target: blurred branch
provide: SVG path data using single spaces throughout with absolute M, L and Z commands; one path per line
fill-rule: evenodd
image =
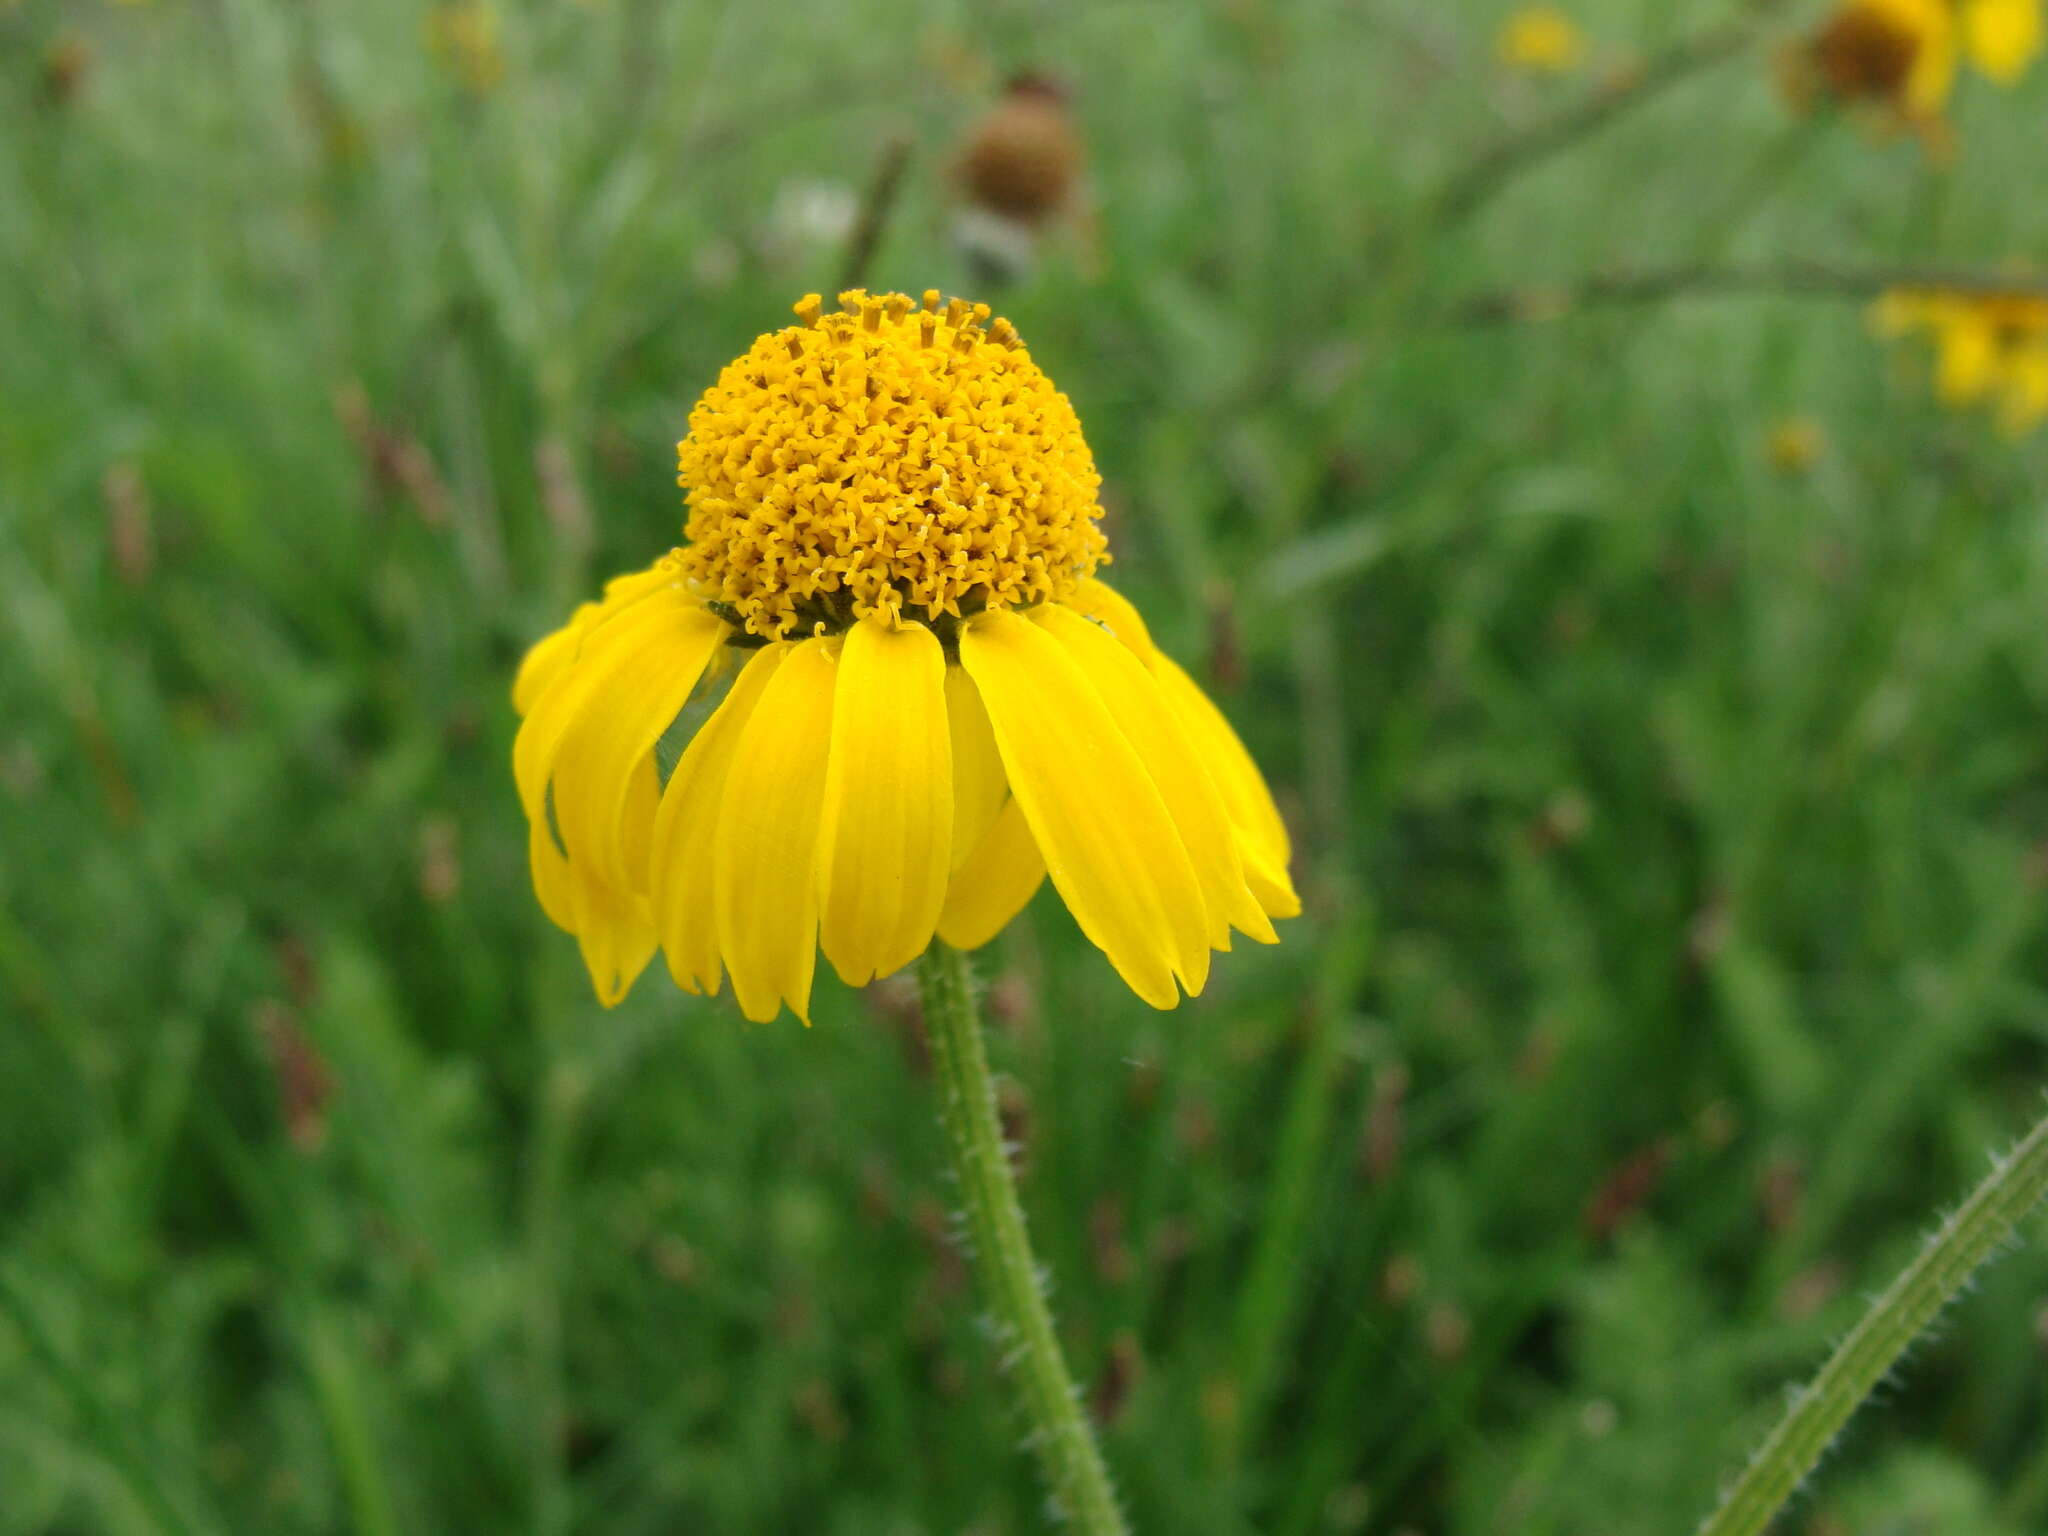
M 912 148 L 910 138 L 898 134 L 883 144 L 848 241 L 838 286 L 845 289 L 864 286 L 869 266 L 899 195 Z
M 1662 96 L 1670 89 L 1743 50 L 1758 37 L 1784 0 L 1750 0 L 1743 13 L 1723 24 L 1683 40 L 1647 61 L 1642 67 L 1544 121 L 1500 141 L 1451 178 L 1435 196 L 1423 221 L 1426 228 L 1445 229 L 1458 225 L 1485 206 L 1520 175 L 1587 138 L 1613 120 Z
M 1550 321 L 1590 308 L 1652 304 L 1698 297 L 1761 296 L 1811 296 L 1869 300 L 1893 289 L 1922 289 L 2048 297 L 2048 276 L 1982 269 L 1899 265 L 1862 267 L 1794 260 L 1752 265 L 1684 265 L 1642 272 L 1600 275 L 1574 283 L 1523 286 L 1475 296 L 1455 306 L 1448 315 L 1454 324 L 1477 326 Z

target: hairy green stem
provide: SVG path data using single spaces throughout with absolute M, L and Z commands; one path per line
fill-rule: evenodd
M 941 1099 L 940 1118 L 949 1140 L 973 1252 L 1006 1365 L 1014 1372 L 1034 1449 L 1058 1514 L 1086 1536 L 1124 1536 L 1127 1530 L 1104 1462 L 1062 1355 L 1031 1248 L 997 1114 L 993 1081 L 985 1052 L 967 957 L 936 939 L 917 965 L 924 1017 Z
M 1700 1526 L 1700 1536 L 1761 1536 L 1855 1410 L 1985 1260 L 2012 1236 L 2018 1223 L 2048 1194 L 2048 1118 L 2044 1118 L 1941 1226 L 1910 1265 L 1861 1318 L 1813 1380 L 1797 1396 L 1713 1514 Z

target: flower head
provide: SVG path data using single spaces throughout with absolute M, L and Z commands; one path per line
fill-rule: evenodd
M 1771 466 L 1780 473 L 1789 476 L 1804 475 L 1814 467 L 1826 449 L 1827 439 L 1821 424 L 1809 415 L 1789 415 L 1771 424 L 1766 437 L 1766 453 Z
M 601 999 L 615 1003 L 660 947 L 679 985 L 708 995 L 729 975 L 742 1012 L 764 1022 L 786 1005 L 806 1018 L 817 951 L 854 986 L 903 967 L 937 938 L 967 949 L 988 941 L 1048 875 L 1086 933 L 1139 995 L 1161 1008 L 1203 988 L 1211 949 L 1228 949 L 1232 929 L 1271 943 L 1271 917 L 1294 915 L 1287 835 L 1258 771 L 1215 705 L 1152 642 L 1134 608 L 1093 574 L 1105 557 L 1095 470 L 1072 408 L 1031 360 L 1014 328 L 977 306 L 853 291 L 828 318 L 814 295 L 797 304 L 799 324 L 763 337 L 704 394 L 678 452 L 689 543 L 618 581 L 529 652 L 513 691 L 523 721 L 514 752 L 537 894 L 550 917 L 577 936 Z M 664 781 L 657 759 L 664 737 L 686 741 Z
M 1819 96 L 1838 102 L 1877 106 L 1893 119 L 1939 140 L 1960 62 L 1966 59 L 1980 72 L 2003 87 L 2017 82 L 2043 47 L 2043 0 L 1844 0 L 1791 54 L 1788 81 L 1797 99 Z
M 2048 298 L 2026 293 L 1972 293 L 1937 290 L 1898 290 L 1884 296 L 1873 311 L 1873 323 L 1881 334 L 1893 336 L 1915 332 L 1930 335 L 1936 348 L 1935 388 L 1938 399 L 1953 408 L 1993 405 L 2004 430 L 2018 436 L 2048 420 Z
M 1522 7 L 1508 17 L 1497 36 L 1497 51 L 1502 61 L 1512 67 L 1536 73 L 1562 73 L 1575 67 L 1584 48 L 1580 31 L 1569 15 L 1555 5 L 1539 4 Z
M 481 95 L 493 89 L 503 77 L 505 62 L 500 42 L 498 16 L 483 0 L 456 0 L 436 6 L 422 22 L 427 51 L 440 66 L 470 90 Z
M 1896 120 L 1929 132 L 1939 123 L 1954 84 L 1958 45 L 1955 13 L 1951 0 L 1843 0 L 1791 56 L 1791 83 L 1800 97 L 1823 96 L 1833 101 L 1879 107 Z
M 1086 154 L 1061 83 L 1045 74 L 1025 73 L 1012 78 L 1000 99 L 970 128 L 954 171 L 966 200 L 991 214 L 1032 228 L 1057 218 L 1070 205 Z

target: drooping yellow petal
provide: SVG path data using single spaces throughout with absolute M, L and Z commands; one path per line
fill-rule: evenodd
M 579 947 L 600 1003 L 609 1008 L 621 1001 L 655 952 L 656 938 L 643 901 L 604 881 L 596 872 L 572 860 L 568 862 L 572 908 Z
M 755 1023 L 773 1021 L 785 1001 L 806 1024 L 817 948 L 819 823 L 831 729 L 839 647 L 823 638 L 796 643 L 769 680 L 734 749 L 715 828 L 712 876 L 718 944 L 743 1014 Z
M 1090 577 L 1078 582 L 1075 594 L 1067 605 L 1083 615 L 1100 623 L 1149 664 L 1156 650 L 1148 628 L 1138 610 L 1128 599 L 1096 578 Z
M 574 657 L 587 624 L 583 622 L 586 614 L 595 613 L 597 604 L 584 604 L 569 623 L 545 636 L 531 647 L 522 659 L 514 681 L 512 698 L 516 713 L 524 717 L 542 694 Z
M 630 890 L 643 885 L 646 856 L 644 843 L 626 850 L 620 833 L 636 765 L 651 769 L 655 743 L 682 710 L 712 654 L 729 631 L 719 618 L 681 598 L 674 602 L 656 598 L 643 605 L 652 615 L 632 649 L 602 678 L 564 732 L 552 763 L 551 782 L 557 826 L 572 859 L 593 861 L 609 883 Z
M 1209 946 L 1227 951 L 1232 926 L 1262 943 L 1278 942 L 1270 922 L 1247 884 L 1228 811 L 1204 758 L 1150 669 L 1130 649 L 1097 624 L 1060 605 L 1047 603 L 1031 610 L 1030 617 L 1060 641 L 1083 670 L 1143 762 L 1176 825 L 1200 881 L 1208 917 Z
M 1278 918 L 1297 916 L 1301 907 L 1287 871 L 1292 852 L 1288 833 L 1256 764 L 1219 709 L 1171 658 L 1157 651 L 1152 670 L 1198 748 L 1237 830 L 1247 882 L 1268 915 Z
M 952 766 L 953 825 L 951 839 L 950 868 L 958 870 L 977 849 L 1008 798 L 1009 790 L 993 731 L 972 680 L 958 666 L 948 666 L 944 686 Z
M 515 711 L 522 716 L 528 714 L 541 695 L 575 656 L 581 643 L 595 626 L 617 615 L 632 603 L 677 578 L 666 556 L 663 561 L 646 570 L 617 577 L 607 583 L 602 600 L 580 604 L 568 624 L 535 642 L 523 659 L 515 679 L 513 697 Z
M 2043 0 L 1966 0 L 1963 15 L 1966 45 L 1974 63 L 1987 76 L 2004 87 L 2016 84 L 2043 48 Z
M 521 724 L 514 746 L 514 772 L 522 802 L 529 819 L 539 816 L 562 741 L 592 701 L 632 671 L 647 646 L 674 632 L 679 614 L 702 615 L 702 609 L 672 588 L 645 596 L 610 619 L 589 628 L 573 661 L 559 669 Z
M 2017 350 L 2007 363 L 2005 384 L 2001 394 L 1999 419 L 2002 430 L 2014 438 L 2030 433 L 2048 417 L 2048 341 L 2038 341 Z
M 1994 327 L 1973 313 L 1959 313 L 1942 325 L 1939 334 L 1936 373 L 1936 394 L 1943 403 L 1951 405 L 1970 404 L 1983 398 L 1992 387 L 1998 366 L 1998 346 Z
M 954 874 L 937 925 L 938 936 L 956 949 L 975 949 L 988 942 L 1020 912 L 1045 878 L 1046 866 L 1031 835 L 1020 804 L 1013 798 L 1007 801 L 980 843 Z
M 988 710 L 1010 784 L 1055 884 L 1084 932 L 1139 995 L 1160 1009 L 1176 1005 L 1175 975 L 1194 993 L 1207 973 L 1206 916 L 1199 883 L 1171 817 L 1143 764 L 1070 653 L 1040 627 L 1011 612 L 994 609 L 962 625 L 960 655 Z
M 854 987 L 903 967 L 928 947 L 946 891 L 953 822 L 953 775 L 946 695 L 946 658 L 937 637 L 923 625 L 868 618 L 855 623 L 844 636 L 830 718 L 831 737 L 817 845 L 820 947 L 843 979 Z
M 529 823 L 529 859 L 532 878 L 538 900 L 545 914 L 559 927 L 572 933 L 576 930 L 568 862 L 556 844 L 545 819 Z
M 725 786 L 735 748 L 761 696 L 791 646 L 782 643 L 758 649 L 736 677 L 725 699 L 695 734 L 665 786 L 651 834 L 649 880 L 655 926 L 671 975 L 683 990 L 715 996 L 722 977 L 712 873 L 714 843 Z
M 1910 116 L 1925 121 L 1938 121 L 1953 90 L 1957 71 L 1959 50 L 1948 0 L 1885 0 L 1888 4 L 1912 13 L 1919 38 L 1905 87 L 1905 105 Z

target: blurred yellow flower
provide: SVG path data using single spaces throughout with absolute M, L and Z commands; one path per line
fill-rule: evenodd
M 456 3 L 440 5 L 430 12 L 424 23 L 424 42 L 431 57 L 448 73 L 472 91 L 481 94 L 493 89 L 503 77 L 505 62 L 500 43 L 498 16 L 483 0 L 460 0 Z
M 1873 309 L 1873 324 L 1886 337 L 1920 332 L 1931 337 L 1935 350 L 1935 392 L 1940 401 L 1952 407 L 1992 406 L 2004 431 L 2019 436 L 2048 419 L 2048 298 L 2016 293 L 1897 290 L 1885 295 Z
M 1961 14 L 1966 48 L 1973 63 L 1980 71 L 2000 85 L 2010 86 L 2018 81 L 2043 47 L 2043 0 L 1962 0 Z
M 659 946 L 683 989 L 711 995 L 728 974 L 744 1016 L 765 1023 L 787 1007 L 807 1019 L 817 950 L 854 986 L 904 967 L 938 938 L 963 949 L 984 944 L 1018 912 L 1047 874 L 1087 935 L 1141 998 L 1164 1009 L 1204 987 L 1211 949 L 1228 949 L 1231 929 L 1273 943 L 1272 918 L 1296 914 L 1287 834 L 1257 768 L 1220 712 L 1152 641 L 1134 608 L 1093 574 L 1106 555 L 1095 467 L 1072 408 L 987 306 L 853 291 L 827 316 L 815 294 L 797 304 L 798 324 L 761 337 L 699 400 L 678 453 L 690 541 L 642 572 L 620 578 L 526 656 L 516 683 L 515 775 L 529 823 L 532 876 L 544 910 L 578 938 L 600 1000 L 618 1002 Z M 664 785 L 656 746 L 678 721 L 695 729 Z
M 1826 437 L 1821 425 L 1808 415 L 1794 415 L 1783 418 L 1771 426 L 1766 442 L 1767 455 L 1773 468 L 1786 475 L 1802 475 L 1811 469 L 1825 449 Z
M 1793 84 L 1800 95 L 1820 94 L 1838 101 L 1880 106 L 1901 120 L 1927 130 L 1939 121 L 1954 85 L 1958 46 L 1956 17 L 1951 0 L 1844 0 L 1801 45 L 1794 57 Z
M 1556 6 L 1539 4 L 1522 7 L 1508 17 L 1497 34 L 1496 47 L 1499 58 L 1510 66 L 1531 72 L 1560 73 L 1574 68 L 1583 53 L 1583 38 L 1570 16 Z
M 1817 96 L 1884 107 L 1895 119 L 1937 136 L 1962 58 L 2000 85 L 2015 84 L 2043 47 L 2043 0 L 1844 0 L 1791 54 L 1788 82 L 1794 96 L 1803 103 Z

